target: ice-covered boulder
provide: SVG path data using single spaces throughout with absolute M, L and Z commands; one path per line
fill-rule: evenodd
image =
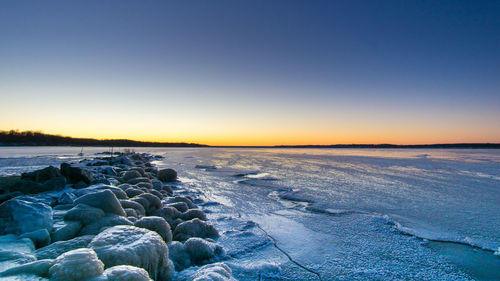
M 195 219 L 189 220 L 177 225 L 173 233 L 173 239 L 179 241 L 184 241 L 192 237 L 209 238 L 216 238 L 219 236 L 218 232 L 214 226 L 196 218 Z
M 73 193 L 67 192 L 63 192 L 57 199 L 57 204 L 73 204 L 76 197 Z
M 87 280 L 101 275 L 104 271 L 104 265 L 98 258 L 94 250 L 86 248 L 82 248 L 67 252 L 57 257 L 53 266 L 49 270 L 49 274 L 52 280 L 60 281 L 75 280 L 73 281 Z
M 198 207 L 192 202 L 192 201 L 189 197 L 176 195 L 178 196 L 176 196 L 167 198 L 168 199 L 164 200 L 165 204 L 175 203 L 179 202 L 183 202 L 186 203 L 189 209 L 196 208 Z
M 166 243 L 168 243 L 172 241 L 172 234 L 170 226 L 164 218 L 156 216 L 150 216 L 146 217 L 142 217 L 133 224 L 137 227 L 148 229 L 152 231 L 154 231 L 160 235 Z
M 31 232 L 27 232 L 19 236 L 19 238 L 28 238 L 32 240 L 36 248 L 44 247 L 45 246 L 51 243 L 51 238 L 49 232 L 45 229 L 39 229 Z
M 86 204 L 80 203 L 68 211 L 64 216 L 64 220 L 69 221 L 79 221 L 83 225 L 87 225 L 92 223 L 100 219 L 106 215 L 103 210 L 99 208 L 92 207 Z
M 60 255 L 66 252 L 80 248 L 86 248 L 90 242 L 94 237 L 93 235 L 88 235 L 84 236 L 77 237 L 66 241 L 59 241 L 51 244 L 47 246 L 36 250 L 35 254 L 38 259 L 55 259 Z
M 150 193 L 156 196 L 160 199 L 162 199 L 164 196 L 162 193 L 156 190 L 152 189 L 150 189 L 149 192 Z
M 69 240 L 77 236 L 82 227 L 82 223 L 78 221 L 67 221 L 60 224 L 58 224 L 54 225 L 54 229 L 52 233 L 51 234 L 51 239 L 53 242 Z
M 172 207 L 164 207 L 162 208 L 157 210 L 152 213 L 153 216 L 156 216 L 161 217 L 166 220 L 169 224 L 171 227 L 173 223 L 178 217 L 179 217 L 180 213 L 178 210 Z
M 11 268 L 7 270 L 0 273 L 0 277 L 4 277 L 18 275 L 35 275 L 41 277 L 45 277 L 45 278 L 49 276 L 49 270 L 54 264 L 56 260 L 50 259 L 40 260 L 27 263 L 17 266 Z
M 170 280 L 173 274 L 173 264 L 168 260 L 169 255 L 168 248 L 161 236 L 154 232 L 149 230 L 132 226 L 116 226 L 105 230 L 95 237 L 89 245 L 90 248 L 94 249 L 97 254 L 107 267 L 119 265 L 131 265 L 146 269 L 153 280 Z
M 176 271 L 182 271 L 182 270 L 191 266 L 191 258 L 184 244 L 180 242 L 176 241 L 174 241 L 168 244 L 169 252 L 169 257 L 172 261 L 174 264 Z
M 123 181 L 126 182 L 130 180 L 135 178 L 139 178 L 143 176 L 142 175 L 139 171 L 135 170 L 129 170 L 124 173 L 122 177 Z
M 24 173 L 21 175 L 21 179 L 28 179 L 39 183 L 44 182 L 53 178 L 60 177 L 62 176 L 60 170 L 52 166 L 51 166 L 38 170 L 32 172 Z
M 148 274 L 144 269 L 133 266 L 125 265 L 120 265 L 118 266 L 114 266 L 109 268 L 105 270 L 103 274 L 95 279 L 90 280 L 92 281 L 152 281 Z
M 147 183 L 151 184 L 151 179 L 144 177 L 141 177 L 137 178 L 131 179 L 127 181 L 128 184 L 135 185 L 141 183 Z
M 188 239 L 184 244 L 186 249 L 190 256 L 191 260 L 194 264 L 200 265 L 215 262 L 221 260 L 225 254 L 223 249 L 219 244 L 200 238 L 194 237 Z
M 89 184 L 94 180 L 94 176 L 90 171 L 76 167 L 72 167 L 70 164 L 66 163 L 62 163 L 60 167 L 62 175 L 64 175 L 67 179 L 69 183 L 77 183 L 81 181 L 86 182 L 84 183 Z
M 172 182 L 177 180 L 177 173 L 175 170 L 171 169 L 161 169 L 163 170 L 159 170 L 157 176 L 160 181 L 168 182 Z
M 193 281 L 236 281 L 236 279 L 232 276 L 232 272 L 230 268 L 226 264 L 222 263 L 216 263 L 212 264 L 206 265 L 198 269 L 192 278 Z
M 5 202 L 0 205 L 0 234 L 7 234 L 11 233 L 16 234 L 21 234 L 26 232 L 30 232 L 41 229 L 46 229 L 51 232 L 53 221 L 53 217 L 52 208 L 46 204 L 29 202 L 15 198 Z
M 179 217 L 183 220 L 185 221 L 197 218 L 201 220 L 206 221 L 207 219 L 206 215 L 202 210 L 198 209 L 190 209 L 185 212 L 181 213 Z
M 145 192 L 137 188 L 130 186 L 132 187 L 127 188 L 125 191 L 125 192 L 129 198 L 131 198 L 139 195 L 144 193 Z
M 80 230 L 79 235 L 96 235 L 106 228 L 107 228 L 118 225 L 133 225 L 133 223 L 125 217 L 121 216 L 113 215 L 108 215 L 90 224 L 85 226 Z
M 126 208 L 130 208 L 135 209 L 138 215 L 140 216 L 144 216 L 146 213 L 144 207 L 139 203 L 134 201 L 128 200 L 120 200 L 120 203 L 124 209 Z
M 137 186 L 140 188 L 144 188 L 148 190 L 153 189 L 153 185 L 151 183 L 145 182 L 138 182 L 140 183 L 136 183 L 136 187 Z
M 148 206 L 146 209 L 146 214 L 150 214 L 159 209 L 163 207 L 161 200 L 156 196 L 150 193 L 145 193 L 137 196 L 137 197 L 146 199 L 148 202 Z
M 126 215 L 119 201 L 112 191 L 106 190 L 103 190 L 87 194 L 80 197 L 75 200 L 75 204 L 80 204 L 82 203 L 94 207 L 98 208 L 102 210 L 106 213 L 115 214 L 120 216 L 124 216 Z
M 168 203 L 164 202 L 166 203 L 165 206 L 168 207 L 172 207 L 176 209 L 180 212 L 185 212 L 189 209 L 188 205 L 184 202 Z

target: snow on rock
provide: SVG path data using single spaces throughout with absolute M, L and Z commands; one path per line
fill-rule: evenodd
M 166 243 L 168 243 L 172 241 L 172 233 L 170 227 L 170 226 L 164 218 L 155 216 L 149 216 L 147 217 L 143 217 L 135 222 L 134 225 L 137 227 L 144 228 L 149 230 L 154 231 L 160 235 Z
M 139 198 L 143 198 L 147 200 L 148 201 L 148 205 L 149 206 L 145 207 L 146 211 L 146 214 L 150 214 L 159 209 L 163 207 L 161 200 L 156 196 L 150 193 L 144 193 L 137 196 Z
M 141 173 L 139 171 L 135 170 L 129 170 L 124 173 L 122 177 L 123 181 L 126 182 L 132 179 L 142 177 Z
M 31 240 L 26 238 L 21 239 L 16 235 L 10 234 L 8 235 L 0 236 L 0 271 L 3 271 L 14 266 L 25 263 L 35 261 L 36 257 L 33 255 L 35 248 L 34 244 Z
M 125 216 L 126 214 L 117 198 L 112 191 L 108 190 L 104 190 L 91 193 L 87 194 L 80 197 L 75 200 L 75 204 L 79 204 L 82 203 L 94 207 L 98 208 L 102 210 L 107 213 L 115 214 L 121 216 Z
M 180 212 L 185 212 L 189 209 L 188 205 L 184 202 L 168 203 L 164 202 L 166 203 L 165 206 L 168 207 L 172 207 L 176 209 Z
M 35 275 L 41 277 L 48 277 L 49 273 L 49 268 L 53 266 L 56 260 L 50 259 L 40 260 L 27 263 L 17 266 L 11 268 L 7 270 L 0 273 L 0 277 L 19 275 L 27 274 L 30 275 Z
M 56 224 L 55 223 L 53 232 L 51 234 L 51 238 L 53 242 L 69 240 L 77 236 L 82 227 L 82 223 L 78 221 L 66 221 L 59 225 L 60 224 Z
M 103 274 L 95 279 L 92 279 L 92 281 L 150 281 L 152 280 L 144 269 L 132 266 L 126 265 L 121 265 L 117 266 L 111 267 L 105 270 Z
M 172 229 L 173 222 L 179 217 L 180 213 L 178 210 L 172 207 L 164 207 L 162 208 L 157 210 L 152 213 L 153 216 L 156 216 L 161 217 L 167 221 L 171 227 Z
M 200 265 L 218 261 L 224 257 L 224 251 L 222 247 L 216 243 L 200 238 L 195 237 L 193 238 L 189 238 L 184 244 L 186 249 L 190 256 L 192 263 Z
M 161 169 L 163 170 L 159 170 L 157 175 L 159 180 L 161 181 L 168 182 L 172 182 L 177 180 L 177 173 L 175 170 L 171 169 Z
M 100 233 L 103 229 L 118 225 L 133 225 L 133 223 L 125 217 L 110 214 L 90 224 L 85 226 L 80 230 L 79 235 L 96 235 Z
M 177 196 L 167 198 L 164 202 L 166 204 L 181 202 L 182 202 L 186 203 L 189 209 L 193 209 L 198 207 L 192 202 L 191 198 L 190 198 L 186 196 L 182 196 L 176 195 Z M 184 211 L 179 210 L 182 212 Z
M 30 232 L 41 229 L 47 229 L 49 232 L 52 228 L 53 223 L 52 214 L 52 208 L 46 204 L 29 202 L 15 198 L 7 201 L 0 205 L 0 234 L 7 234 L 11 233 L 16 234 L 21 234 L 26 232 Z
M 104 265 L 98 258 L 94 250 L 86 248 L 82 248 L 67 252 L 57 257 L 53 266 L 49 270 L 49 274 L 52 280 L 56 281 L 61 280 L 61 281 L 74 280 L 74 281 L 85 280 L 99 276 L 104 272 Z
M 172 262 L 168 258 L 169 254 L 167 245 L 163 240 L 160 235 L 152 231 L 134 226 L 116 226 L 105 230 L 95 237 L 88 246 L 93 249 L 108 268 L 117 265 L 131 265 L 146 269 L 153 280 L 171 280 L 174 271 Z
M 212 264 L 206 265 L 198 269 L 195 273 L 192 280 L 195 281 L 236 281 L 236 279 L 232 276 L 232 272 L 230 268 L 226 264 L 222 263 L 216 263 Z
M 192 237 L 211 238 L 216 238 L 219 236 L 218 232 L 214 226 L 203 221 L 197 218 L 178 224 L 173 232 L 174 240 L 180 241 L 184 241 Z
M 169 252 L 169 256 L 170 258 L 173 262 L 177 271 L 182 271 L 182 270 L 191 266 L 191 259 L 190 255 L 187 251 L 185 246 L 182 242 L 174 241 L 168 244 Z
M 71 240 L 55 242 L 45 247 L 35 250 L 35 254 L 38 259 L 55 259 L 60 255 L 66 252 L 80 248 L 86 248 L 90 242 L 94 237 L 93 235 L 85 235 L 87 236 L 82 236 L 71 239 Z
M 206 215 L 202 210 L 198 209 L 190 209 L 180 214 L 180 218 L 185 221 L 197 218 L 201 220 L 206 221 L 207 219 Z
M 134 201 L 128 200 L 120 200 L 120 203 L 124 209 L 126 208 L 130 208 L 135 209 L 138 215 L 140 216 L 144 216 L 146 212 L 145 211 L 144 206 L 139 203 Z
M 64 216 L 64 220 L 69 221 L 79 221 L 83 225 L 90 224 L 100 219 L 105 216 L 104 211 L 99 208 L 92 207 L 86 204 L 80 203 L 68 211 Z

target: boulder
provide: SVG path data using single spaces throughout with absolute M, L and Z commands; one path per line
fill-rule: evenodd
M 116 226 L 107 229 L 95 237 L 89 245 L 97 254 L 107 267 L 119 265 L 130 265 L 145 269 L 148 271 L 150 277 L 155 280 L 171 280 L 174 271 L 173 264 L 169 261 L 168 254 L 168 247 L 162 238 L 155 232 L 145 229 L 132 226 Z
M 149 206 L 145 207 L 146 211 L 146 214 L 150 214 L 155 211 L 159 209 L 163 206 L 161 200 L 157 197 L 154 195 L 150 193 L 144 193 L 137 196 L 139 198 L 143 198 L 147 200 L 148 201 L 148 205 Z
M 72 193 L 67 192 L 63 192 L 57 199 L 57 204 L 73 204 L 75 199 L 76 199 L 76 196 Z
M 169 203 L 164 206 L 172 207 L 176 209 L 180 212 L 182 213 L 187 211 L 189 209 L 188 205 L 184 202 L 178 202 L 174 203 Z
M 15 198 L 5 202 L 0 205 L 0 235 L 12 233 L 15 234 L 20 234 L 41 229 L 52 230 L 53 221 L 52 216 L 52 208 L 45 204 L 29 202 Z
M 209 238 L 216 238 L 219 236 L 218 232 L 214 226 L 196 218 L 195 219 L 189 220 L 177 225 L 173 233 L 174 240 L 179 241 L 184 241 L 192 237 Z
M 190 254 L 188 253 L 186 248 L 184 244 L 180 242 L 176 241 L 174 241 L 168 244 L 169 250 L 169 257 L 172 261 L 174 264 L 176 271 L 181 271 L 191 266 L 192 265 L 191 260 Z
M 230 268 L 226 264 L 222 263 L 214 263 L 216 264 L 211 264 L 200 267 L 195 273 L 191 280 L 196 281 L 236 281 L 236 279 L 232 276 L 232 272 Z
M 193 203 L 191 199 L 185 196 L 181 196 L 177 195 L 177 196 L 167 198 L 165 201 L 166 204 L 181 202 L 182 202 L 186 203 L 189 209 L 196 208 L 198 207 Z
M 141 188 L 145 188 L 149 190 L 149 189 L 153 189 L 153 185 L 151 183 L 145 182 L 140 182 L 135 185 Z
M 76 167 L 72 167 L 70 164 L 66 163 L 62 163 L 60 169 L 61 167 L 61 174 L 65 176 L 69 183 L 77 183 L 80 181 L 86 182 L 84 183 L 89 184 L 95 179 L 93 175 L 90 171 Z
M 145 192 L 141 190 L 133 187 L 129 187 L 131 188 L 126 189 L 125 192 L 129 198 L 131 198 L 144 193 Z
M 87 280 L 101 275 L 104 271 L 104 265 L 98 258 L 95 252 L 92 249 L 82 248 L 67 252 L 57 257 L 53 266 L 49 270 L 49 274 L 52 280 L 59 280 L 64 281 L 68 280 L 81 281 Z
M 148 178 L 144 177 L 141 177 L 137 178 L 131 179 L 127 181 L 128 184 L 135 185 L 139 183 L 147 183 L 151 184 L 151 180 Z
M 154 231 L 160 235 L 166 243 L 168 243 L 172 241 L 172 234 L 170 226 L 164 218 L 155 216 L 150 216 L 146 217 L 142 217 L 133 224 L 137 227 L 148 229 L 152 231 Z
M 114 266 L 109 268 L 104 271 L 103 275 L 96 279 L 95 281 L 153 281 L 149 276 L 147 271 L 143 269 L 134 266 L 124 265 L 120 265 L 118 266 Z
M 36 250 L 35 253 L 36 256 L 39 260 L 44 259 L 54 259 L 66 252 L 80 248 L 86 248 L 90 242 L 94 237 L 93 235 L 88 235 L 86 236 L 82 236 L 78 237 L 65 241 L 59 241 L 51 244 L 47 246 Z
M 207 219 L 206 215 L 202 210 L 198 209 L 190 209 L 185 212 L 181 213 L 179 217 L 183 220 L 185 221 L 197 218 L 201 220 L 206 221 Z
M 177 173 L 175 170 L 171 169 L 161 169 L 163 170 L 159 170 L 157 175 L 159 180 L 165 182 L 173 182 L 177 180 Z
M 223 258 L 225 254 L 223 248 L 217 244 L 206 240 L 201 238 L 194 237 L 188 239 L 184 244 L 185 247 L 190 256 L 192 263 L 197 265 L 201 265 L 211 263 L 218 261 Z
M 60 170 L 52 166 L 50 166 L 43 169 L 34 171 L 32 172 L 24 173 L 21 175 L 21 179 L 28 179 L 38 183 L 42 183 L 47 181 L 53 178 L 60 177 L 62 176 Z
M 123 181 L 126 182 L 132 179 L 138 178 L 142 177 L 142 174 L 139 172 L 135 170 L 129 170 L 124 173 L 122 177 Z
M 112 191 L 106 190 L 102 190 L 96 192 L 87 194 L 80 197 L 75 200 L 75 204 L 79 204 L 82 203 L 94 207 L 99 208 L 106 213 L 114 214 L 122 216 L 125 216 L 126 214 L 117 198 Z
M 92 223 L 100 219 L 106 215 L 103 210 L 99 208 L 92 207 L 86 204 L 80 203 L 68 211 L 64 216 L 64 220 L 69 221 L 79 221 L 83 225 L 87 225 Z
M 47 229 L 43 228 L 45 229 L 39 229 L 31 232 L 27 232 L 19 236 L 19 238 L 28 238 L 32 240 L 36 248 L 40 248 L 49 245 L 51 242 L 51 238 L 49 233 Z
M 152 189 L 150 189 L 149 192 L 150 193 L 154 195 L 160 199 L 161 199 L 165 196 L 163 194 L 156 190 Z
M 51 239 L 53 242 L 70 240 L 77 236 L 80 231 L 82 227 L 82 223 L 79 221 L 67 221 L 59 225 L 55 225 L 54 228 L 53 232 L 51 234 Z
M 166 220 L 169 224 L 171 227 L 172 225 L 171 224 L 179 217 L 180 213 L 178 210 L 172 207 L 164 207 L 162 208 L 157 210 L 152 213 L 153 216 L 156 216 L 161 217 Z
M 51 259 L 49 260 L 40 260 L 27 263 L 17 266 L 11 268 L 5 271 L 0 273 L 0 277 L 4 277 L 18 275 L 23 275 L 23 279 L 26 278 L 26 275 L 35 275 L 39 277 L 49 277 L 49 269 L 55 264 L 55 260 Z
M 133 225 L 133 223 L 125 217 L 116 215 L 110 214 L 90 224 L 85 226 L 80 230 L 79 235 L 96 235 L 103 231 L 105 229 L 113 226 L 120 225 Z
M 126 208 L 130 208 L 135 209 L 138 215 L 140 216 L 144 216 L 145 214 L 145 210 L 143 206 L 139 203 L 134 201 L 128 200 L 120 200 L 120 203 L 124 209 Z

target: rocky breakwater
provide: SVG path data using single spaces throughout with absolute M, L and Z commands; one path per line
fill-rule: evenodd
M 148 154 L 127 153 L 111 157 L 96 158 L 73 164 L 63 163 L 60 168 L 52 167 L 12 177 L 0 178 L 0 279 L 11 280 L 174 280 L 180 271 L 190 268 L 191 280 L 235 280 L 229 267 L 222 263 L 226 257 L 224 249 L 217 243 L 218 231 L 207 219 L 206 215 L 193 201 L 192 197 L 176 195 L 175 184 L 168 184 L 177 180 L 177 172 L 171 169 L 159 170 L 151 163 L 156 157 Z

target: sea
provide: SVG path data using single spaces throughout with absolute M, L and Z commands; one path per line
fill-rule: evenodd
M 229 265 L 238 280 L 500 280 L 500 150 L 490 149 L 321 149 L 284 148 L 129 148 L 135 151 L 165 156 L 154 162 L 159 168 L 173 168 L 178 172 L 179 182 L 175 184 L 177 194 L 192 196 L 221 234 L 217 242 L 225 248 L 227 258 L 223 261 Z M 80 147 L 0 147 L 0 176 L 14 175 L 66 162 L 76 163 L 84 158 L 102 157 L 100 153 L 110 148 L 84 147 L 82 156 Z M 184 272 L 176 274 L 177 280 L 183 280 Z

